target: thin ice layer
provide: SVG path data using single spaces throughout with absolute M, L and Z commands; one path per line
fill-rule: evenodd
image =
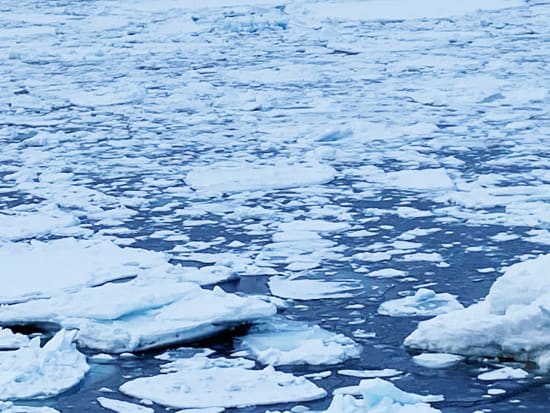
M 202 288 L 195 283 L 158 281 L 158 282 L 135 280 L 127 283 L 110 283 L 98 287 L 84 289 L 72 294 L 63 294 L 50 299 L 29 301 L 0 308 L 0 322 L 7 324 L 38 324 L 55 323 L 64 327 L 79 329 L 75 339 L 80 346 L 109 353 L 129 352 L 200 339 L 219 332 L 236 325 L 271 316 L 277 312 L 275 306 L 257 297 L 242 297 L 235 294 L 228 294 L 218 287 L 211 291 Z
M 253 364 L 240 359 L 209 359 L 203 356 L 197 356 L 191 359 L 177 360 L 164 367 L 171 372 L 150 377 L 139 378 L 125 383 L 120 387 L 120 391 L 130 396 L 148 399 L 162 405 L 177 408 L 235 407 L 249 405 L 258 405 L 315 400 L 325 396 L 326 392 L 303 377 L 297 377 L 290 374 L 277 371 L 270 367 L 260 370 L 252 370 Z
M 349 338 L 341 334 L 333 333 L 318 326 L 299 322 L 293 322 L 282 319 L 276 319 L 269 323 L 260 324 L 252 328 L 249 332 L 241 341 L 241 345 L 252 353 L 253 357 L 264 364 L 273 365 L 309 364 L 316 365 L 341 363 L 350 358 L 360 357 L 361 347 Z
M 386 301 L 379 306 L 378 310 L 379 314 L 397 317 L 402 316 L 433 316 L 446 313 L 464 308 L 453 295 L 446 293 L 436 293 L 432 290 L 424 288 L 419 288 L 414 295 L 398 299 Z
M 329 407 L 324 413 L 438 413 L 440 411 L 430 406 L 428 402 L 438 401 L 442 400 L 442 396 L 436 396 L 430 395 L 424 396 L 412 393 L 408 393 L 398 388 L 390 382 L 379 378 L 361 380 L 359 385 L 342 388 L 334 390 L 335 395 Z M 360 398 L 353 397 L 358 395 Z
M 274 276 L 269 279 L 268 284 L 272 294 L 279 297 L 300 300 L 312 300 L 334 298 L 348 298 L 358 294 L 362 287 L 361 283 L 355 280 L 349 281 L 328 281 L 302 278 L 298 279 L 279 276 Z
M 550 255 L 542 255 L 535 259 L 512 265 L 502 276 L 495 281 L 485 299 L 465 309 L 442 315 L 420 323 L 417 329 L 405 339 L 405 346 L 433 351 L 479 356 L 511 357 L 520 360 L 529 360 L 539 363 L 540 367 L 547 369 L 550 367 L 550 296 Z
M 41 348 L 38 336 L 32 340 L 27 347 L 23 347 L 17 350 L 0 352 L 0 400 L 35 398 L 49 397 L 54 396 L 78 384 L 86 374 L 89 368 L 86 362 L 86 357 L 81 353 L 77 351 L 73 341 L 76 331 L 61 330 Z

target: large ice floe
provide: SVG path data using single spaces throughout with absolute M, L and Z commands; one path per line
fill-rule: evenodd
M 336 389 L 334 397 L 328 409 L 322 413 L 437 413 L 441 411 L 430 406 L 429 402 L 435 402 L 443 400 L 443 397 L 438 395 L 420 395 L 403 391 L 390 382 L 386 380 L 378 378 L 361 380 L 359 385 Z
M 11 325 L 45 325 L 53 323 L 66 328 L 78 329 L 75 339 L 81 347 L 112 353 L 118 353 L 142 350 L 201 339 L 243 323 L 272 316 L 277 312 L 274 305 L 256 297 L 244 297 L 224 292 L 219 286 L 209 291 L 194 283 L 166 281 L 148 281 L 134 280 L 126 283 L 109 283 L 97 287 L 83 289 L 73 293 L 64 293 L 51 298 L 36 300 L 0 307 L 0 323 Z
M 314 365 L 326 365 L 340 363 L 350 358 L 360 357 L 361 347 L 351 339 L 343 335 L 330 332 L 318 326 L 300 322 L 294 322 L 278 318 L 268 323 L 259 324 L 251 328 L 247 335 L 239 340 L 242 347 L 250 351 L 253 357 L 264 364 L 271 365 L 309 364 Z
M 77 350 L 73 341 L 76 331 L 61 330 L 42 347 L 40 345 L 40 337 L 35 337 L 26 345 L 16 350 L 0 351 L 0 400 L 31 398 L 40 398 L 54 396 L 78 384 L 89 370 L 85 355 Z
M 515 264 L 509 267 L 502 276 L 495 281 L 485 299 L 465 309 L 442 315 L 420 323 L 417 329 L 404 340 L 407 347 L 474 356 L 487 356 L 513 358 L 523 361 L 535 361 L 542 369 L 550 369 L 550 255 L 542 255 L 537 258 Z
M 122 385 L 120 391 L 133 397 L 150 400 L 162 405 L 178 408 L 234 407 L 252 405 L 260 405 L 314 400 L 326 396 L 326 391 L 304 378 L 277 371 L 273 367 L 269 366 L 261 370 L 254 370 L 254 361 L 243 359 L 209 358 L 202 353 L 189 358 L 181 358 L 164 365 L 160 375 L 135 379 Z

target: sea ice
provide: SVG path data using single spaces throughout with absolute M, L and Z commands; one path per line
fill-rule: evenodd
M 431 368 L 446 368 L 451 366 L 459 362 L 464 359 L 464 357 L 452 354 L 440 353 L 423 353 L 413 357 L 413 361 L 417 364 L 424 367 Z
M 550 255 L 542 255 L 537 258 L 515 264 L 509 267 L 502 276 L 495 281 L 485 299 L 464 309 L 441 315 L 420 323 L 415 331 L 405 339 L 405 346 L 432 351 L 477 356 L 510 357 L 523 361 L 528 360 L 537 362 L 542 369 L 550 369 L 550 273 L 548 269 L 550 265 Z
M 199 339 L 219 332 L 236 325 L 272 316 L 276 313 L 276 307 L 260 298 L 254 297 L 242 297 L 235 294 L 225 293 L 219 286 L 209 291 L 193 283 L 134 280 L 126 283 L 110 283 L 93 288 L 87 288 L 76 292 L 59 295 L 49 299 L 36 300 L 0 307 L 0 322 L 6 324 L 55 323 L 67 328 L 77 328 L 76 342 L 83 347 L 109 353 L 118 353 L 142 350 Z
M 207 167 L 199 167 L 190 171 L 186 178 L 186 183 L 195 189 L 212 192 L 234 192 L 282 189 L 328 183 L 334 178 L 336 171 L 330 166 L 315 163 L 291 164 L 281 162 L 274 165 L 256 165 L 226 166 L 211 165 Z
M 428 402 L 441 401 L 443 396 L 426 395 L 425 396 L 404 392 L 388 381 L 378 378 L 361 380 L 360 385 L 336 389 L 334 392 L 334 397 L 328 409 L 322 413 L 436 413 L 440 413 L 440 411 L 430 406 Z M 357 398 L 353 396 L 359 396 L 362 398 Z
M 387 315 L 396 317 L 401 316 L 433 316 L 446 313 L 464 308 L 453 295 L 446 293 L 437 293 L 432 290 L 424 288 L 419 288 L 414 295 L 398 299 L 386 301 L 379 306 L 378 312 L 383 315 Z
M 350 358 L 360 357 L 361 347 L 348 337 L 328 331 L 316 325 L 310 325 L 306 323 L 294 322 L 282 319 L 275 319 L 271 322 L 257 325 L 252 328 L 245 337 L 239 340 L 242 346 L 250 351 L 255 359 L 264 364 L 271 365 L 309 364 L 315 365 L 340 363 Z
M 49 407 L 38 407 L 28 406 L 16 405 L 11 402 L 4 402 L 0 401 L 0 412 L 3 413 L 61 413 L 57 410 Z
M 61 330 L 41 348 L 40 346 L 40 338 L 36 337 L 30 341 L 29 345 L 16 350 L 0 352 L 0 400 L 38 398 L 54 396 L 78 384 L 85 375 L 89 368 L 84 355 L 76 350 L 73 341 L 76 331 Z
M 524 370 L 519 368 L 506 367 L 502 367 L 502 368 L 495 370 L 483 373 L 478 375 L 478 379 L 484 381 L 510 380 L 511 379 L 522 379 L 528 377 L 528 373 Z
M 25 346 L 29 344 L 29 338 L 25 335 L 18 333 L 14 333 L 9 329 L 0 327 L 0 350 L 12 349 L 16 349 Z
M 428 169 L 406 170 L 401 170 L 393 172 L 388 172 L 383 175 L 376 175 L 371 178 L 367 178 L 367 180 L 372 179 L 372 181 L 381 184 L 385 186 L 402 190 L 415 191 L 421 192 L 426 191 L 430 191 L 449 190 L 454 188 L 454 183 L 447 173 L 445 169 L 440 168 L 438 169 Z
M 141 406 L 136 404 L 114 399 L 103 397 L 98 397 L 97 400 L 100 405 L 104 408 L 119 413 L 154 413 L 154 409 L 146 406 Z
M 356 370 L 344 369 L 342 370 L 338 370 L 338 374 L 346 376 L 362 378 L 383 378 L 394 377 L 402 374 L 404 372 L 397 370 L 393 369 L 371 370 Z
M 348 298 L 357 295 L 362 289 L 360 282 L 354 280 L 348 281 L 329 281 L 300 278 L 299 279 L 280 276 L 274 276 L 269 279 L 268 284 L 272 294 L 278 297 L 299 300 L 312 300 L 334 298 Z
M 135 397 L 148 399 L 162 405 L 177 408 L 187 408 L 232 407 L 251 405 L 260 405 L 314 400 L 325 396 L 326 392 L 303 377 L 297 377 L 290 374 L 277 371 L 270 366 L 262 370 L 252 370 L 254 363 L 246 360 L 238 359 L 209 359 L 202 354 L 188 359 L 179 359 L 164 366 L 164 370 L 169 372 L 150 377 L 140 378 L 128 382 L 119 387 L 122 393 Z

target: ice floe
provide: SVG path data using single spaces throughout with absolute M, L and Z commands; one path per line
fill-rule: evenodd
M 348 337 L 328 331 L 316 325 L 280 319 L 274 319 L 273 321 L 252 327 L 246 336 L 239 340 L 242 347 L 249 350 L 252 356 L 263 364 L 276 366 L 281 365 L 300 364 L 321 365 L 341 363 L 350 358 L 360 357 L 361 347 Z
M 480 374 L 477 379 L 484 381 L 510 380 L 515 379 L 522 379 L 528 377 L 528 372 L 522 369 L 518 368 L 507 367 L 503 367 L 498 369 Z
M 424 367 L 431 368 L 446 368 L 456 364 L 464 359 L 464 357 L 452 354 L 440 353 L 423 353 L 413 357 L 413 361 L 417 364 Z
M 342 370 L 338 370 L 338 374 L 346 376 L 362 378 L 385 378 L 394 377 L 403 374 L 403 372 L 399 370 L 392 369 L 372 370 L 358 370 L 344 369 Z
M 188 359 L 179 359 L 164 366 L 164 370 L 168 372 L 155 376 L 135 379 L 124 384 L 119 388 L 122 392 L 133 397 L 149 399 L 159 404 L 176 408 L 188 408 L 233 407 L 252 405 L 259 405 L 314 400 L 325 396 L 326 392 L 303 377 L 297 377 L 290 374 L 277 371 L 269 366 L 262 370 L 252 370 L 253 364 L 239 359 L 211 359 L 201 355 Z
M 442 401 L 442 396 L 430 395 L 424 396 L 406 392 L 398 388 L 392 383 L 383 379 L 378 378 L 361 380 L 360 385 L 336 389 L 334 397 L 329 407 L 324 413 L 393 413 L 436 413 L 440 411 L 430 406 L 430 402 Z M 360 396 L 360 398 L 353 397 Z
M 272 316 L 277 312 L 274 305 L 260 298 L 254 297 L 242 297 L 235 294 L 226 293 L 219 287 L 207 291 L 194 283 L 181 282 L 153 281 L 144 282 L 134 280 L 126 283 L 109 283 L 93 288 L 86 288 L 73 293 L 67 293 L 47 299 L 29 301 L 0 308 L 0 322 L 11 325 L 22 324 L 43 324 L 54 323 L 66 328 L 77 328 L 76 341 L 80 346 L 109 353 L 131 352 L 200 339 L 222 331 L 236 325 Z
M 215 192 L 234 192 L 283 189 L 312 185 L 321 184 L 331 181 L 337 173 L 331 166 L 311 163 L 307 164 L 289 164 L 282 161 L 274 165 L 260 165 L 222 166 L 214 165 L 196 168 L 189 172 L 185 180 L 193 189 Z
M 18 333 L 13 333 L 10 329 L 6 328 L 0 328 L 0 350 L 11 349 L 16 349 L 20 347 L 25 346 L 30 342 L 28 336 Z
M 378 311 L 381 315 L 398 316 L 433 316 L 459 310 L 464 308 L 462 304 L 453 295 L 446 293 L 436 293 L 435 291 L 425 288 L 419 288 L 414 295 L 398 299 L 386 301 L 379 306 Z
M 149 407 L 143 406 L 128 402 L 109 398 L 103 397 L 98 397 L 97 400 L 100 406 L 106 409 L 119 413 L 154 413 L 154 409 Z
M 40 338 L 36 337 L 30 341 L 28 345 L 16 350 L 0 352 L 0 400 L 20 399 L 48 397 L 56 395 L 78 384 L 86 374 L 89 368 L 84 355 L 77 350 L 73 341 L 76 331 L 61 330 L 42 347 L 40 347 Z
M 26 406 L 13 404 L 13 402 L 4 402 L 0 401 L 0 412 L 5 413 L 59 413 L 59 411 L 50 407 L 46 407 Z
M 511 357 L 520 360 L 528 360 L 536 362 L 543 368 L 550 368 L 550 332 L 549 328 L 550 312 L 550 274 L 548 270 L 550 263 L 550 255 L 542 255 L 537 258 L 515 264 L 509 267 L 502 276 L 495 281 L 485 299 L 465 309 L 438 316 L 430 320 L 421 322 L 416 330 L 406 338 L 405 343 L 408 347 L 466 355 L 481 356 Z

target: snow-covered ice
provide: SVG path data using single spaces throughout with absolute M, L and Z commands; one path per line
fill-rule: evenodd
M 397 317 L 398 316 L 433 316 L 459 310 L 464 308 L 462 304 L 453 295 L 446 293 L 436 293 L 435 291 L 425 288 L 420 288 L 413 295 L 398 299 L 386 301 L 379 306 L 378 310 L 379 314 Z
M 515 264 L 509 267 L 502 276 L 495 281 L 485 299 L 465 309 L 438 316 L 430 320 L 421 322 L 416 330 L 406 338 L 405 343 L 408 347 L 466 355 L 481 356 L 511 357 L 520 360 L 537 362 L 544 369 L 550 368 L 550 310 L 548 306 L 550 302 L 550 255 L 542 255 L 537 258 Z
M 123 393 L 135 397 L 148 399 L 162 405 L 179 408 L 235 407 L 239 406 L 272 404 L 284 402 L 293 402 L 313 400 L 324 397 L 326 392 L 303 377 L 297 377 L 287 373 L 280 372 L 269 366 L 261 370 L 252 370 L 253 365 L 238 359 L 210 359 L 201 355 L 188 359 L 179 359 L 165 366 L 165 370 L 169 372 L 154 376 L 135 379 L 122 385 L 120 389 Z
M 77 350 L 73 341 L 76 331 L 61 330 L 42 347 L 40 347 L 40 338 L 36 337 L 30 341 L 28 345 L 16 350 L 0 352 L 0 400 L 20 399 L 50 397 L 58 394 L 78 384 L 83 378 L 89 369 L 85 356 Z
M 271 365 L 309 364 L 315 365 L 338 364 L 350 358 L 358 358 L 361 352 L 361 347 L 351 339 L 341 334 L 335 334 L 316 325 L 310 325 L 306 323 L 293 322 L 279 318 L 267 323 L 255 325 L 241 341 L 242 347 L 249 350 L 254 358 L 264 364 Z

